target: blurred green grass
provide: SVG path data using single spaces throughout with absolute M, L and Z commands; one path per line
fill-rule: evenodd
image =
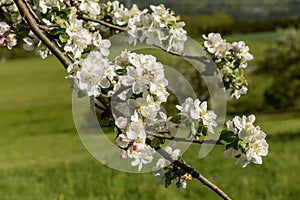
M 0 200 L 38 200 L 43 199 L 47 200 L 78 199 L 86 200 L 99 199 L 109 199 L 113 200 L 124 199 L 139 199 L 143 200 L 154 199 L 220 199 L 213 192 L 195 180 L 189 182 L 186 190 L 177 190 L 172 187 L 166 189 L 161 185 L 157 187 L 151 174 L 128 174 L 117 171 L 104 166 L 94 159 L 84 147 L 77 135 L 72 116 L 71 95 L 68 82 L 63 78 L 66 74 L 62 66 L 53 57 L 43 61 L 38 58 L 26 58 L 28 59 L 14 60 L 0 64 L 0 82 L 2 86 L 0 105 Z M 300 115 L 289 113 L 285 114 L 258 114 L 257 123 L 269 134 L 267 139 L 270 144 L 269 156 L 265 158 L 263 165 L 251 165 L 244 169 L 238 165 L 234 165 L 234 159 L 224 159 L 221 154 L 223 148 L 215 147 L 208 157 L 201 159 L 195 157 L 199 150 L 199 146 L 194 145 L 183 155 L 187 162 L 229 194 L 234 199 L 268 199 L 272 200 L 287 199 L 299 199 L 300 195 L 299 187 L 300 183 L 299 158 L 298 153 L 300 149 L 299 141 L 300 123 Z M 254 47 L 253 52 L 257 52 Z

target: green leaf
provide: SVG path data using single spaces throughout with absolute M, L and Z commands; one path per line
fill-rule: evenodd
M 59 35 L 59 39 L 61 43 L 65 43 L 69 40 L 69 36 L 65 34 L 61 34 L 63 35 Z
M 153 138 L 151 141 L 151 146 L 154 148 L 156 148 L 160 146 L 161 144 L 161 140 L 158 138 Z
M 186 174 L 186 172 L 182 169 L 178 169 L 176 172 L 176 174 L 182 176 Z
M 61 35 L 65 34 L 65 29 L 63 28 L 54 28 L 56 29 L 52 29 L 50 32 L 51 35 Z
M 245 141 L 239 140 L 238 143 L 239 147 L 240 147 L 244 150 L 246 150 L 247 146 L 247 143 Z
M 171 171 L 169 171 L 165 173 L 165 186 L 166 188 L 171 184 L 172 180 L 176 179 L 178 175 L 175 173 Z
M 162 146 L 165 142 L 165 139 L 163 138 L 159 138 L 161 144 Z
M 116 72 L 117 75 L 124 75 L 126 73 L 126 69 L 117 69 Z
M 219 141 L 223 143 L 225 145 L 232 143 L 236 140 L 237 140 L 237 138 L 232 131 L 223 130 L 221 133 L 220 138 L 219 136 Z
M 66 23 L 65 25 L 66 20 L 62 19 L 58 17 L 57 17 L 56 21 L 58 25 L 59 23 L 60 27 L 65 28 L 66 28 Z
M 201 124 L 199 124 L 197 131 L 197 133 L 202 133 L 202 132 L 204 128 L 205 127 Z
M 165 188 L 167 188 L 170 184 L 171 186 L 171 183 L 173 179 L 172 180 L 173 173 L 169 171 L 165 173 Z

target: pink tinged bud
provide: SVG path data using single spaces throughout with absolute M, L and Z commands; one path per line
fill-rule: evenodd
M 137 137 L 136 139 L 132 139 L 131 142 L 136 142 L 137 141 Z
M 2 46 L 6 46 L 7 42 L 7 39 L 3 37 L 4 38 L 0 38 L 0 45 Z
M 126 152 L 127 151 L 122 151 L 120 155 L 122 159 L 126 159 L 128 156 Z
M 138 146 L 136 145 L 134 145 L 133 148 L 134 151 L 138 150 Z
M 240 42 L 236 42 L 232 43 L 232 47 L 233 51 L 237 52 L 241 51 L 241 49 L 245 47 L 245 43 L 241 41 Z

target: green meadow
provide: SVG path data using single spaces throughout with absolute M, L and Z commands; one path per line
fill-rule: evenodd
M 118 171 L 105 166 L 95 159 L 85 148 L 80 140 L 75 127 L 72 114 L 72 97 L 68 81 L 64 78 L 67 74 L 54 57 L 43 60 L 36 58 L 27 58 L 11 60 L 0 63 L 0 82 L 2 87 L 0 102 L 0 200 L 7 200 L 125 200 L 172 199 L 176 200 L 191 199 L 220 199 L 215 194 L 196 180 L 188 182 L 187 190 L 177 190 L 172 187 L 165 189 L 163 185 L 154 185 L 155 180 L 150 173 L 138 174 L 131 174 Z M 278 113 L 274 112 L 270 114 L 256 112 L 257 122 L 268 135 L 267 140 L 270 145 L 269 154 L 263 161 L 263 165 L 250 165 L 244 168 L 234 164 L 235 159 L 223 158 L 222 153 L 223 147 L 215 147 L 209 155 L 202 159 L 196 158 L 200 147 L 193 144 L 183 156 L 188 163 L 225 191 L 234 199 L 250 200 L 254 199 L 283 200 L 296 200 L 300 198 L 300 172 L 299 168 L 300 164 L 299 154 L 300 150 L 300 113 Z M 272 33 L 258 35 L 243 35 L 230 37 L 230 40 L 246 40 L 252 49 L 253 54 L 261 61 L 263 49 L 277 36 Z M 256 97 L 260 100 L 261 91 L 265 84 L 258 85 L 257 81 L 264 80 L 263 75 L 251 75 L 252 81 L 257 89 L 249 90 L 250 97 Z M 234 107 L 234 103 L 228 106 Z

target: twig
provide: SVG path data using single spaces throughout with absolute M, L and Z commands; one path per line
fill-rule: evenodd
M 161 46 L 157 45 L 153 45 L 153 46 L 162 50 L 174 56 L 180 57 L 193 60 L 199 61 L 203 63 L 208 64 L 207 60 L 206 62 L 207 58 L 206 56 L 195 56 L 187 55 L 182 53 L 178 53 L 171 51 L 168 50 Z
M 171 140 L 178 142 L 185 142 L 201 144 L 205 143 L 208 144 L 223 144 L 219 142 L 221 141 L 211 140 L 200 140 L 188 138 L 180 138 L 167 134 L 162 134 L 150 132 L 147 132 L 147 135 L 152 136 L 158 138 L 164 139 Z
M 123 27 L 117 26 L 109 23 L 102 20 L 97 19 L 83 15 L 82 13 L 78 13 L 78 18 L 88 21 L 95 22 L 103 25 L 116 30 L 122 31 L 126 31 L 127 29 Z
M 28 4 L 26 0 L 23 1 L 29 11 L 29 12 L 37 22 L 41 23 L 41 21 L 34 11 L 33 11 L 32 7 Z
M 159 147 L 155 148 L 155 149 L 159 154 L 172 163 L 176 166 L 182 169 L 187 173 L 189 174 L 194 178 L 198 180 L 204 185 L 208 187 L 212 190 L 219 196 L 225 200 L 231 200 L 231 198 L 223 191 L 213 183 L 210 181 L 196 170 L 193 168 L 183 163 L 178 160 L 173 160 L 169 154 L 163 149 L 162 149 Z M 151 141 L 150 139 L 146 139 L 146 143 L 151 146 Z
M 49 39 L 42 31 L 39 27 L 33 16 L 30 13 L 28 9 L 22 0 L 14 0 L 14 1 L 18 8 L 18 9 L 23 17 L 24 16 L 26 21 L 33 32 L 46 46 L 59 60 L 63 65 L 66 69 L 72 62 L 66 57 L 65 57 L 59 48 L 49 40 Z

